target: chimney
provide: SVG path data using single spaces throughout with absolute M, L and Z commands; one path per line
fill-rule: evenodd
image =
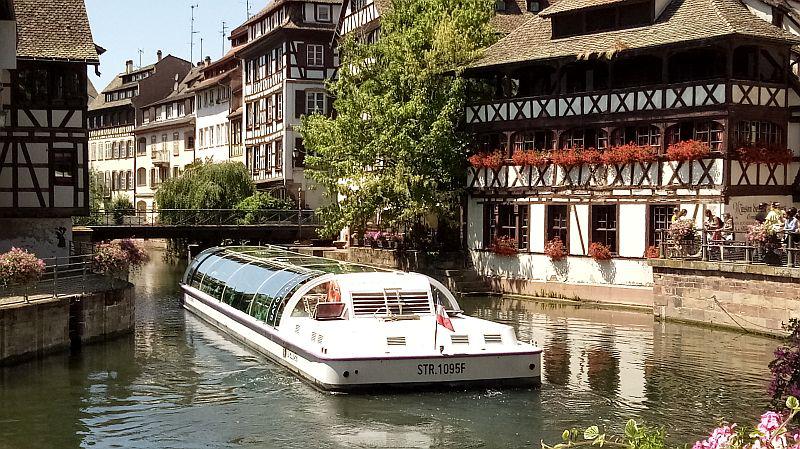
M 126 63 L 126 74 L 130 74 L 133 70 L 133 60 L 127 60 Z
M 179 81 L 179 75 L 177 74 L 175 74 L 174 79 L 174 84 L 173 91 L 178 91 L 180 82 Z
M 163 56 L 162 50 L 159 49 L 157 52 L 157 61 L 159 61 L 159 63 L 162 59 L 162 54 Z
M 198 67 L 202 67 L 204 66 L 204 62 L 202 61 L 198 61 L 200 62 L 197 62 L 196 66 Z
M 205 65 L 207 68 L 210 64 L 211 66 L 211 60 L 210 56 L 206 56 L 204 60 L 205 61 Z

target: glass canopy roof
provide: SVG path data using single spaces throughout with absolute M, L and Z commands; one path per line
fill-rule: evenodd
M 327 274 L 337 274 L 388 271 L 377 268 L 306 255 L 271 246 L 258 246 L 256 247 L 218 247 L 207 249 L 196 256 L 190 264 L 185 273 L 183 282 L 217 299 L 274 327 L 278 326 L 284 307 L 293 294 L 306 282 Z

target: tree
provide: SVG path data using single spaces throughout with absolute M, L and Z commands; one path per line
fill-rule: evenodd
M 103 181 L 101 175 L 96 169 L 92 168 L 89 173 L 90 208 L 90 216 L 73 216 L 73 225 L 88 225 L 97 224 L 97 213 L 102 210 L 107 210 L 111 205 L 104 199 L 104 190 Z
M 277 198 L 266 192 L 256 192 L 251 196 L 246 198 L 236 205 L 235 209 L 244 213 L 240 220 L 242 224 L 256 224 L 268 221 L 274 218 L 274 211 L 293 210 L 297 208 L 291 201 Z
M 255 193 L 255 186 L 247 169 L 241 162 L 231 162 L 213 163 L 206 161 L 189 165 L 181 176 L 166 180 L 159 188 L 155 196 L 156 202 L 162 211 L 159 215 L 160 220 L 165 223 L 179 223 L 190 217 L 196 221 L 194 214 L 171 211 L 164 213 L 163 209 L 232 209 L 243 200 Z
M 133 215 L 134 211 L 134 206 L 130 198 L 126 195 L 119 195 L 111 202 L 110 207 L 115 223 L 122 224 L 124 215 Z M 109 206 L 105 209 L 108 210 Z
M 441 217 L 450 217 L 457 208 L 464 181 L 467 136 L 459 130 L 465 102 L 467 81 L 458 75 L 466 65 L 480 55 L 481 49 L 492 43 L 495 38 L 489 21 L 493 14 L 493 0 L 393 0 L 391 11 L 382 18 L 381 38 L 375 43 L 356 42 L 352 37 L 344 40 L 341 53 L 343 57 L 338 79 L 329 86 L 337 113 L 333 119 L 316 114 L 303 118 L 301 130 L 309 156 L 307 162 L 309 176 L 321 185 L 331 201 L 319 213 L 325 225 L 324 231 L 331 235 L 347 225 L 360 226 L 380 213 L 383 223 L 393 227 L 417 223 L 432 212 Z

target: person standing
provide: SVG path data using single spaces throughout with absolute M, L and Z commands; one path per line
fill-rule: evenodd
M 763 203 L 759 203 L 755 217 L 755 221 L 760 224 L 763 224 L 766 218 L 767 214 L 767 204 L 762 202 Z
M 722 236 L 725 241 L 734 241 L 734 222 L 731 214 L 726 212 L 724 215 L 722 230 Z

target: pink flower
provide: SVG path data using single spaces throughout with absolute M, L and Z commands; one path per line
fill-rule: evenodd
M 780 427 L 784 418 L 779 414 L 773 411 L 769 411 L 764 413 L 761 417 L 760 423 L 758 425 L 758 430 L 765 434 L 765 435 L 769 435 Z
M 703 441 L 698 441 L 694 444 L 693 449 L 725 449 L 729 447 L 735 436 L 735 430 L 736 424 L 724 426 L 714 429 L 709 438 Z

